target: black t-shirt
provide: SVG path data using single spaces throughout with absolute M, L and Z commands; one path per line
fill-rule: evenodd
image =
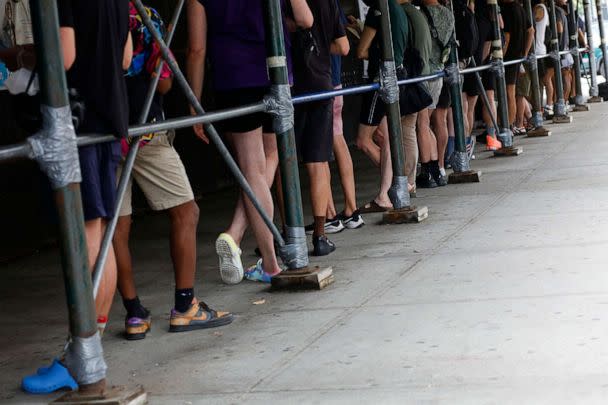
M 79 132 L 109 133 L 119 136 L 126 136 L 128 129 L 128 111 L 127 92 L 122 65 L 124 49 L 128 33 L 129 6 L 127 0 L 59 0 L 58 4 L 60 23 L 61 27 L 71 27 L 75 30 L 76 56 L 74 64 L 67 73 L 68 85 L 77 89 L 85 104 L 85 119 L 79 128 Z
M 147 72 L 143 72 L 131 77 L 126 77 L 126 82 L 128 94 L 129 112 L 129 123 L 132 125 L 140 124 L 140 118 L 151 82 L 151 77 Z M 152 100 L 149 113 L 146 122 L 150 122 L 163 120 L 163 96 L 156 91 Z
M 525 43 L 527 36 L 527 30 L 532 26 L 522 6 L 515 1 L 511 2 L 505 2 L 501 7 L 501 13 L 504 24 L 504 32 L 509 33 L 510 37 L 508 48 L 506 53 L 504 56 L 504 60 L 511 60 L 520 58 L 524 56 L 525 47 Z
M 302 49 L 296 49 L 298 41 L 294 39 L 293 44 L 294 85 L 293 90 L 294 94 L 299 94 L 317 91 L 332 90 L 330 46 L 335 39 L 345 36 L 345 29 L 341 22 L 339 10 L 335 1 L 321 0 L 307 0 L 314 18 L 314 23 L 310 30 L 316 46 L 316 50 L 308 54 Z

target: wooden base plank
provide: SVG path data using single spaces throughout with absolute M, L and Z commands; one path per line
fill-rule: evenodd
M 574 106 L 572 111 L 577 112 L 586 112 L 590 111 L 590 109 L 588 105 L 586 104 L 578 104 Z
M 286 270 L 271 279 L 271 285 L 273 289 L 314 289 L 321 290 L 334 282 L 333 269 L 331 266 L 322 268 L 316 266 L 313 268 L 307 268 L 295 270 Z
M 568 124 L 573 122 L 573 117 L 568 115 L 554 115 L 552 119 L 552 122 L 555 124 Z
M 550 130 L 546 128 L 541 126 L 542 127 L 535 128 L 531 130 L 527 131 L 527 136 L 532 138 L 537 137 L 547 137 L 551 135 L 551 131 Z
M 414 223 L 418 223 L 428 218 L 428 207 L 425 206 L 421 207 L 410 206 L 412 207 L 396 210 L 392 210 L 388 211 L 383 214 L 383 218 L 380 224 L 393 224 Z
M 598 96 L 592 96 L 587 99 L 587 103 L 600 103 L 604 101 L 602 97 Z
M 481 182 L 481 171 L 470 170 L 463 172 L 453 172 L 448 176 L 448 180 L 449 184 L 477 183 Z
M 55 400 L 50 404 L 73 405 L 143 405 L 147 403 L 147 394 L 141 385 L 134 389 L 128 389 L 124 387 L 113 387 L 104 391 L 103 393 L 82 393 L 78 391 L 69 392 Z
M 524 152 L 522 147 L 516 147 L 512 146 L 510 147 L 504 147 L 494 151 L 494 156 L 498 157 L 517 156 Z

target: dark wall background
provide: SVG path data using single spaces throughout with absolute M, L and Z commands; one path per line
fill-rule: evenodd
M 53 242 L 55 235 L 51 197 L 44 177 L 33 162 L 25 161 L 0 163 L 0 233 L 3 243 L 0 243 L 0 263 L 4 260 L 30 252 L 42 245 Z M 175 146 L 185 164 L 195 195 L 199 198 L 203 195 L 234 184 L 234 180 L 218 155 L 214 146 L 205 144 L 195 137 L 191 128 L 177 130 Z M 26 140 L 27 134 L 16 125 L 14 99 L 6 92 L 0 91 L 0 145 L 8 145 Z M 344 114 L 345 137 L 352 142 L 356 134 L 360 104 L 359 97 L 347 97 L 345 101 Z M 165 109 L 167 118 L 187 115 L 189 110 L 185 99 L 176 82 L 173 89 L 165 96 Z M 185 9 L 181 16 L 174 39 L 172 49 L 180 66 L 184 66 L 187 43 L 187 31 Z M 353 57 L 352 53 L 343 59 L 343 82 L 345 86 L 361 83 L 362 64 Z M 170 20 L 175 4 L 175 0 L 151 0 L 146 3 L 157 9 L 166 21 Z M 346 15 L 358 16 L 358 9 L 356 0 L 341 0 Z M 134 190 L 134 205 L 138 210 L 146 209 L 145 201 L 139 192 Z M 213 95 L 206 90 L 203 103 L 204 108 L 208 111 L 213 110 Z M 352 49 L 356 48 L 356 38 L 349 34 Z M 213 80 L 209 75 L 206 80 Z

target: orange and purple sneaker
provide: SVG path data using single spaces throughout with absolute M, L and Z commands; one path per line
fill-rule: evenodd
M 131 317 L 125 319 L 125 336 L 127 340 L 141 340 L 145 338 L 147 333 L 151 330 L 151 317 L 149 314 L 147 318 Z
M 502 148 L 502 143 L 497 139 L 492 136 L 488 135 L 486 137 L 486 150 L 490 151 L 494 151 L 498 150 Z
M 231 323 L 234 319 L 234 315 L 228 312 L 217 311 L 212 309 L 204 302 L 200 302 L 195 298 L 189 308 L 186 312 L 180 312 L 174 309 L 171 312 L 169 332 L 182 332 L 200 329 L 212 328 L 226 325 Z

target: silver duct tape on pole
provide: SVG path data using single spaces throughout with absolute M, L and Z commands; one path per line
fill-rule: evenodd
M 527 57 L 525 62 L 527 68 L 529 72 L 534 72 L 538 70 L 538 63 L 537 58 L 535 53 L 531 52 L 530 52 Z
M 68 343 L 65 353 L 65 364 L 71 374 L 79 384 L 92 384 L 105 378 L 107 367 L 103 357 L 103 351 L 99 331 L 89 338 L 72 337 Z
M 531 122 L 534 128 L 538 128 L 543 126 L 544 121 L 542 113 L 543 112 L 537 111 L 533 113 L 531 118 Z
M 26 139 L 31 148 L 29 158 L 36 160 L 49 179 L 53 188 L 58 189 L 65 187 L 69 184 L 81 182 L 81 175 L 76 137 L 72 121 L 72 114 L 69 106 L 55 108 L 42 104 L 41 111 L 43 118 L 43 125 L 42 130 Z
M 304 227 L 285 227 L 285 238 L 286 236 L 285 244 L 279 248 L 279 254 L 284 264 L 290 269 L 299 269 L 307 267 L 309 263 L 308 254 L 308 248 L 306 240 L 306 236 Z
M 264 97 L 263 101 L 266 107 L 266 111 L 274 116 L 273 123 L 273 128 L 276 134 L 286 133 L 294 127 L 294 107 L 291 101 L 291 97 L 290 86 L 286 84 L 282 85 L 272 85 L 270 89 L 270 94 Z
M 460 74 L 458 66 L 456 63 L 448 64 L 445 68 L 445 81 L 446 79 L 448 85 L 459 84 L 460 84 Z
M 470 170 L 469 157 L 468 152 L 463 152 L 455 151 L 452 156 L 451 164 L 455 172 L 466 172 Z
M 495 60 L 491 62 L 492 66 L 492 71 L 500 78 L 504 77 L 505 73 L 505 69 L 504 67 L 503 60 L 501 59 L 495 59 Z
M 391 186 L 388 191 L 388 195 L 395 209 L 401 209 L 406 208 L 410 206 L 410 198 L 408 190 L 408 180 L 407 176 L 394 176 Z
M 395 103 L 399 101 L 399 89 L 397 79 L 395 61 L 384 61 L 381 67 L 380 74 L 380 84 L 379 95 L 383 102 L 387 104 L 391 104 Z

